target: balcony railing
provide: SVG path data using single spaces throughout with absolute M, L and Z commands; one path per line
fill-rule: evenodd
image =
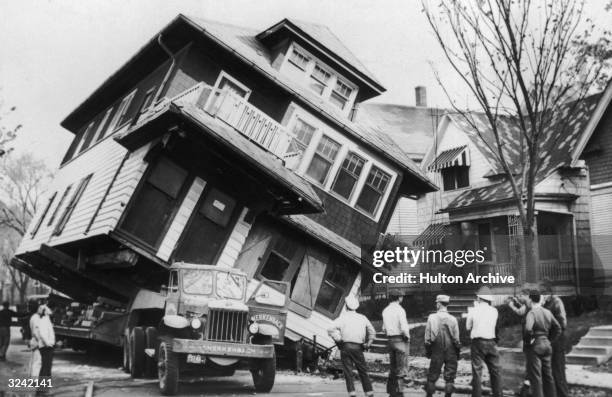
M 211 115 L 227 124 L 256 144 L 284 160 L 293 135 L 277 122 L 243 98 L 226 89 L 220 90 L 214 88 L 203 83 L 199 83 L 171 99 L 173 102 L 193 104 Z

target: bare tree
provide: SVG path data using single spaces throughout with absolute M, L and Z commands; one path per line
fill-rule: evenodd
M 426 0 L 422 0 L 425 14 L 448 62 L 478 104 L 479 117 L 459 105 L 446 88 L 437 70 L 436 76 L 456 112 L 478 135 L 484 145 L 488 146 L 500 171 L 510 185 L 513 200 L 516 204 L 521 222 L 526 244 L 521 246 L 525 267 L 533 269 L 537 259 L 536 247 L 533 242 L 536 234 L 535 193 L 538 172 L 542 168 L 544 156 L 539 152 L 552 123 L 557 127 L 556 139 L 564 139 L 563 130 L 579 111 L 586 96 L 606 79 L 603 59 L 609 50 L 610 32 L 597 32 L 594 23 L 583 16 L 583 3 L 578 0 Z M 502 131 L 503 123 L 510 124 L 517 133 L 510 137 Z M 511 161 L 511 151 L 518 152 L 519 161 Z M 484 128 L 488 133 L 489 139 L 485 137 Z
M 16 107 L 14 106 L 10 107 L 7 111 L 3 110 L 4 101 L 0 100 L 0 157 L 11 150 L 9 146 L 10 142 L 16 138 L 18 131 L 22 128 L 22 124 L 12 124 L 7 121 L 12 113 L 16 111 Z
M 11 281 L 18 291 L 21 303 L 23 302 L 30 281 L 29 277 L 8 265 L 17 245 L 17 241 L 26 233 L 29 224 L 37 209 L 45 187 L 50 179 L 51 174 L 44 162 L 35 158 L 29 153 L 18 156 L 11 153 L 0 161 L 0 201 L 0 231 L 4 230 L 0 253 L 0 264 L 6 266 Z

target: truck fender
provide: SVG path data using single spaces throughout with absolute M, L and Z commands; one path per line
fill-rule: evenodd
M 264 335 L 272 337 L 273 339 L 279 337 L 279 332 L 278 328 L 273 325 L 264 323 L 258 323 L 258 333 Z
M 163 322 L 166 326 L 177 329 L 181 329 L 186 327 L 189 326 L 189 321 L 185 317 L 177 315 L 165 315 L 163 318 Z

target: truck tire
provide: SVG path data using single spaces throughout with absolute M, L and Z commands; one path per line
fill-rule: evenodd
M 130 372 L 133 378 L 139 378 L 143 376 L 145 357 L 146 357 L 144 352 L 145 344 L 145 337 L 144 330 L 140 327 L 134 327 L 130 335 Z
M 123 371 L 127 373 L 130 373 L 130 357 L 129 338 L 125 336 L 123 338 Z
M 166 340 L 162 340 L 158 349 L 158 370 L 159 386 L 160 390 L 163 395 L 174 395 L 178 392 L 179 374 L 179 369 L 178 356 L 172 350 L 171 344 Z
M 154 327 L 147 327 L 145 330 L 145 335 L 146 349 L 154 349 L 155 352 L 152 358 L 149 355 L 145 354 L 144 374 L 146 378 L 153 378 L 157 377 L 157 349 L 159 345 L 157 329 Z
M 268 359 L 255 359 L 252 364 L 251 371 L 255 388 L 257 392 L 262 392 L 266 393 L 270 391 L 274 385 L 276 369 L 276 356 L 274 352 L 272 357 Z

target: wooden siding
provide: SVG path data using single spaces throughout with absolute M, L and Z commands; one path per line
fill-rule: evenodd
M 612 106 L 609 106 L 605 113 L 596 130 L 586 146 L 581 157 L 586 161 L 589 168 L 591 184 L 595 185 L 612 182 Z
M 591 189 L 591 217 L 594 273 L 595 278 L 597 283 L 605 283 L 604 285 L 607 289 L 601 292 L 607 295 L 612 294 L 612 286 L 609 281 L 612 281 L 612 216 L 609 215 L 612 208 L 612 186 L 608 186 L 607 188 Z
M 248 212 L 248 208 L 244 208 L 241 213 L 237 222 L 233 229 L 227 242 L 217 262 L 217 266 L 224 267 L 234 267 L 238 259 L 246 241 L 248 235 L 252 225 L 244 220 Z
M 419 232 L 417 214 L 417 200 L 406 198 L 400 198 L 387 228 L 387 233 L 406 236 L 416 236 Z
M 165 261 L 169 260 L 171 255 L 189 220 L 207 182 L 197 176 L 188 191 L 167 232 L 157 252 L 157 256 Z
M 93 174 L 92 178 L 76 206 L 69 220 L 62 233 L 57 236 L 51 236 L 57 219 L 48 227 L 46 219 L 36 234 L 32 239 L 29 229 L 17 250 L 18 254 L 37 250 L 43 242 L 53 246 L 82 239 L 86 237 L 107 233 L 115 227 L 146 166 L 143 158 L 148 150 L 148 145 L 131 154 L 124 164 L 87 234 L 85 232 L 125 156 L 127 151 L 110 137 L 103 141 L 66 165 L 59 170 L 49 188 L 48 194 L 52 194 L 57 191 L 62 192 L 69 185 L 74 185 L 89 174 Z M 44 210 L 41 206 L 29 228 L 32 229 Z M 56 202 L 50 210 L 55 210 Z

